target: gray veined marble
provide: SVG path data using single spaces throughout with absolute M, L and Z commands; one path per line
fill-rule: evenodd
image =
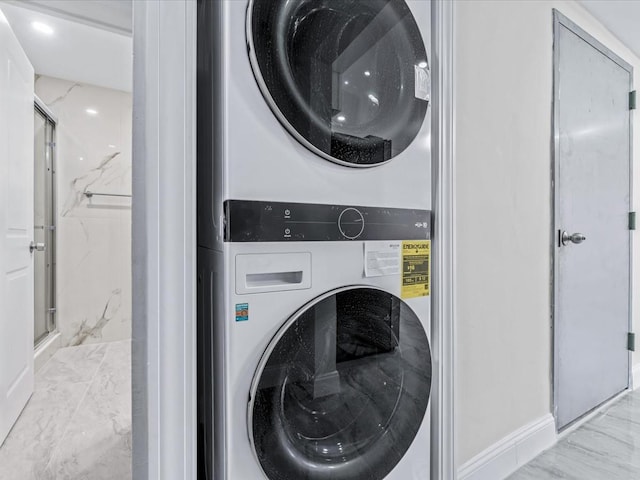
M 42 385 L 38 387 L 0 450 L 0 480 L 28 480 L 40 478 L 59 440 L 62 436 L 75 411 L 76 405 L 75 399 L 81 399 L 88 387 L 88 383 L 62 383 L 58 385 Z
M 35 392 L 0 450 L 0 480 L 126 480 L 131 478 L 131 357 L 129 340 L 104 344 L 95 344 L 59 349 L 37 375 Z
M 130 93 L 39 75 L 36 80 L 35 89 L 41 100 L 48 105 L 58 118 L 56 130 L 56 192 L 58 205 L 56 234 L 57 284 L 57 304 L 56 327 L 60 334 L 60 346 L 101 343 L 126 339 L 131 336 L 131 199 L 116 197 L 86 197 L 85 192 L 131 194 L 131 178 L 132 102 Z
M 547 480 L 558 479 L 581 480 L 623 480 L 640 479 L 640 390 L 627 394 L 610 407 L 559 441 L 557 445 L 543 453 L 512 475 L 508 480 Z
M 36 375 L 36 390 L 39 385 L 57 385 L 67 383 L 85 383 L 91 381 L 95 375 L 103 361 L 108 347 L 107 344 L 96 344 L 92 345 L 86 345 L 75 348 L 65 348 L 58 350 Z
M 67 97 L 74 89 L 83 86 L 78 83 L 73 83 L 69 82 L 68 88 L 62 93 L 56 97 L 48 101 L 47 103 L 50 108 L 55 105 L 59 102 L 64 101 Z M 36 82 L 40 81 L 41 82 L 43 78 L 47 78 L 40 75 L 35 75 L 35 80 Z
M 108 322 L 112 320 L 119 310 L 121 305 L 121 289 L 115 289 L 105 304 L 102 314 L 99 318 L 96 323 L 88 326 L 87 319 L 83 320 L 74 335 L 69 341 L 69 345 L 73 346 L 83 344 L 88 337 L 97 338 L 102 338 L 102 332 Z
M 61 216 L 67 216 L 75 209 L 80 206 L 83 201 L 87 202 L 88 200 L 84 194 L 88 191 L 92 191 L 92 187 L 96 185 L 107 185 L 113 182 L 113 178 L 109 181 L 101 181 L 108 171 L 113 165 L 115 159 L 120 156 L 121 152 L 115 152 L 105 156 L 97 166 L 86 173 L 73 179 L 70 184 L 69 196 L 62 211 Z M 123 177 L 127 171 L 120 171 L 116 173 L 116 177 Z

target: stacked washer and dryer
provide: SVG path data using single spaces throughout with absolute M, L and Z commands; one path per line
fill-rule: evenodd
M 430 406 L 431 377 L 429 280 L 431 213 L 429 81 L 430 2 L 422 0 L 200 0 L 198 10 L 198 364 L 199 478 L 210 480 L 402 480 L 430 478 Z

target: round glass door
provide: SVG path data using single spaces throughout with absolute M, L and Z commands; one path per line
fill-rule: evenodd
M 264 96 L 281 123 L 305 146 L 325 158 L 348 166 L 370 166 L 385 163 L 405 150 L 417 136 L 427 112 L 430 84 L 428 61 L 425 46 L 416 21 L 404 0 L 252 0 L 247 19 L 248 40 L 253 70 Z
M 289 320 L 273 339 L 261 360 L 253 380 L 248 416 L 250 438 L 262 469 L 269 480 L 301 479 L 310 480 L 351 480 L 359 478 L 381 480 L 391 472 L 409 448 L 419 429 L 427 409 L 431 385 L 431 359 L 429 341 L 418 317 L 402 300 L 382 290 L 360 287 L 347 287 L 329 293 L 317 299 Z

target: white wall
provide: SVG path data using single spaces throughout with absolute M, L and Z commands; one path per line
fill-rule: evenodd
M 37 75 L 35 86 L 36 93 L 58 118 L 56 130 L 56 171 L 54 179 L 56 185 L 57 257 L 57 328 L 61 335 L 61 346 L 113 341 L 131 338 L 131 199 L 112 197 L 85 197 L 84 191 L 106 193 L 131 194 L 131 177 L 132 99 L 129 93 Z M 88 115 L 86 108 L 94 109 L 98 114 Z
M 516 430 L 551 413 L 551 366 L 550 273 L 552 66 L 552 8 L 558 9 L 640 71 L 640 61 L 574 1 L 483 1 L 456 2 L 456 54 L 457 268 L 457 345 L 456 412 L 458 465 L 461 465 Z M 635 147 L 634 164 L 640 159 L 640 149 Z M 637 312 L 633 318 L 636 326 L 640 325 Z M 636 128 L 635 141 L 640 139 L 640 129 Z M 639 244 L 636 238 L 634 246 L 637 253 Z

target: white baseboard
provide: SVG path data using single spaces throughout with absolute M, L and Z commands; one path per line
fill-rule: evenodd
M 513 432 L 471 459 L 458 469 L 458 480 L 500 480 L 507 477 L 520 467 L 527 463 L 539 454 L 554 445 L 557 439 L 554 417 L 549 413 Z
M 635 390 L 639 388 L 640 388 L 640 363 L 633 365 L 632 370 L 632 381 L 631 390 Z

